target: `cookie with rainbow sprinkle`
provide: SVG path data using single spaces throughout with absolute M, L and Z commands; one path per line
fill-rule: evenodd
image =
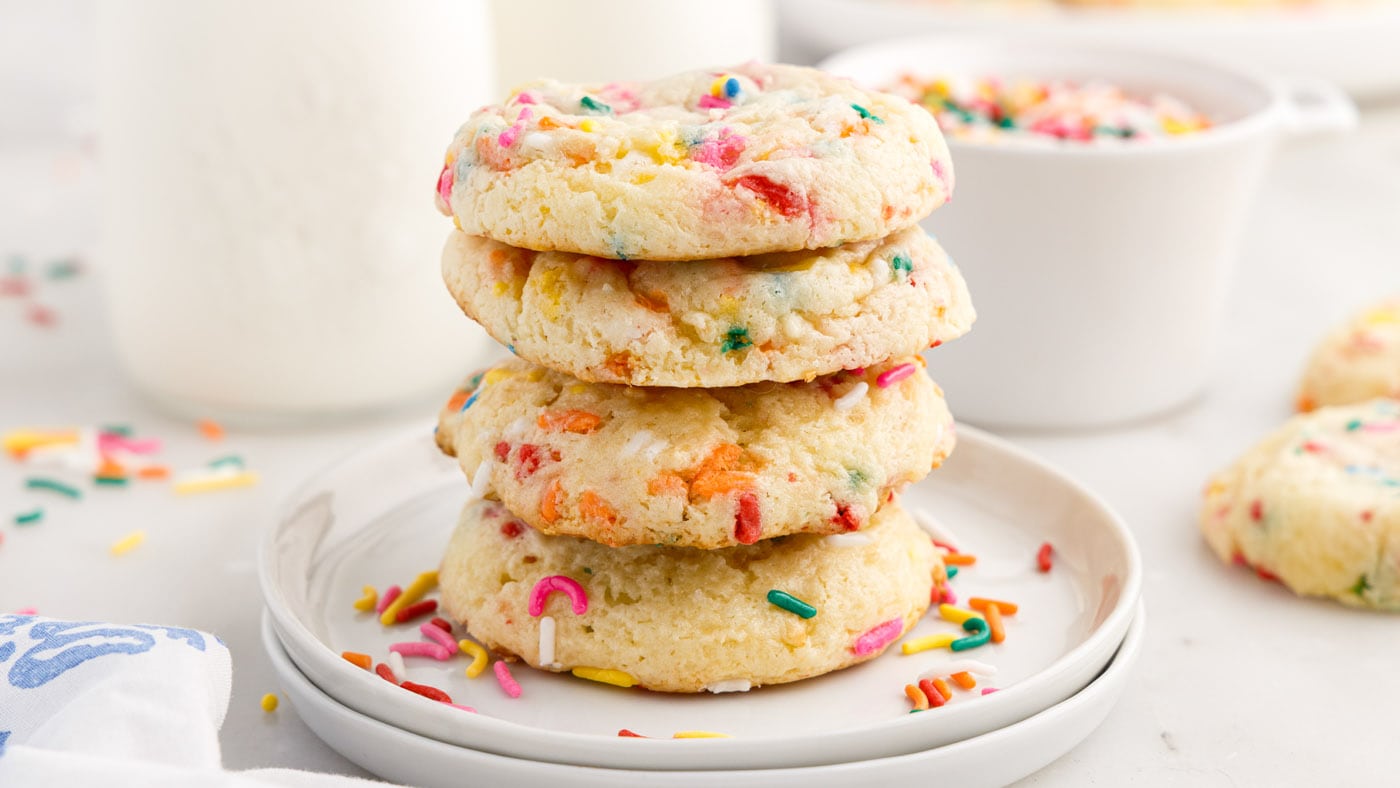
M 519 87 L 504 104 L 479 109 L 456 134 L 439 177 L 437 205 L 467 233 L 530 249 L 568 251 L 618 259 L 687 260 L 820 248 L 881 237 L 912 225 L 949 199 L 954 180 L 947 149 L 934 118 L 900 97 L 859 88 L 852 82 L 810 68 L 750 63 L 725 71 L 698 70 L 647 83 L 575 85 L 543 80 Z
M 496 496 L 524 522 L 547 533 L 585 537 L 607 545 L 660 544 L 712 549 L 802 532 L 825 534 L 860 530 L 893 494 L 941 464 L 955 445 L 953 422 L 939 389 L 925 373 L 920 358 L 913 356 L 808 382 L 708 389 L 644 388 L 580 381 L 515 359 L 472 378 L 443 408 L 436 436 L 440 447 L 456 457 L 478 493 Z
M 1298 398 L 1298 409 L 1305 412 L 1319 406 L 1351 404 L 1377 397 L 1400 398 L 1400 297 L 1394 297 L 1374 305 L 1328 335 L 1314 351 L 1303 375 Z
M 1354 606 L 1400 611 L 1400 401 L 1379 399 L 1361 404 L 1324 408 L 1293 418 L 1229 468 L 1212 479 L 1207 487 L 1200 521 L 1206 540 L 1223 560 L 1253 567 L 1263 578 L 1276 580 L 1300 595 L 1330 597 Z
M 836 536 L 798 535 L 719 550 L 650 546 L 610 548 L 586 539 L 545 535 L 528 526 L 495 501 L 467 504 L 438 572 L 442 608 L 488 648 L 549 671 L 571 671 L 580 677 L 667 692 L 734 691 L 809 678 L 876 657 L 917 623 L 929 605 L 934 586 L 944 581 L 944 569 L 927 533 L 894 503 L 881 508 L 866 531 Z
M 968 330 L 976 317 L 963 278 L 936 242 L 917 226 L 878 240 L 854 243 L 830 249 L 689 262 L 617 261 L 564 252 L 535 252 L 454 231 L 442 255 L 445 282 L 462 309 L 519 356 L 585 380 L 652 386 L 705 387 L 741 385 L 766 380 L 804 380 L 913 353 L 958 337 Z

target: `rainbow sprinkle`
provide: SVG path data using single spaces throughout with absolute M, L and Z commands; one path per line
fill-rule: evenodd
M 771 604 L 805 619 L 811 619 L 817 615 L 817 609 L 811 605 L 786 592 L 776 589 L 772 589 L 767 594 L 767 600 Z
M 576 677 L 588 680 L 626 688 L 637 685 L 636 679 L 623 671 L 588 667 L 574 667 L 571 672 Z

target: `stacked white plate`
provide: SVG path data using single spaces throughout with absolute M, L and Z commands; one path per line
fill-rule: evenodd
M 978 557 L 951 582 L 958 595 L 1010 600 L 1021 609 L 1006 621 L 1006 642 L 954 655 L 943 649 L 903 656 L 897 645 L 879 659 L 817 679 L 734 694 L 679 696 L 598 684 L 514 665 L 523 693 L 509 699 L 489 671 L 472 680 L 465 676 L 466 656 L 443 662 L 409 659 L 408 679 L 442 689 L 475 714 L 403 690 L 341 658 L 342 651 L 362 652 L 383 662 L 391 642 L 419 639 L 415 626 L 381 627 L 376 617 L 352 609 L 364 585 L 404 584 L 437 564 L 469 489 L 454 461 L 440 455 L 426 429 L 358 454 L 321 473 L 296 495 L 262 545 L 259 570 L 266 603 L 265 642 L 292 704 L 315 732 L 343 755 L 387 779 L 426 785 L 457 785 L 468 774 L 490 783 L 709 785 L 721 777 L 731 785 L 825 785 L 937 774 L 971 784 L 1001 784 L 1031 773 L 1066 752 L 1097 727 L 1117 699 L 1140 649 L 1143 623 L 1139 600 L 1142 571 L 1128 528 L 1099 499 L 1050 467 L 990 435 L 963 427 L 952 459 L 902 498 L 938 538 Z M 958 690 L 945 706 L 912 715 L 902 688 L 924 674 L 969 658 L 996 668 L 973 691 Z M 955 630 L 932 613 L 907 637 Z M 1035 553 L 1044 542 L 1053 545 L 1053 569 L 1039 572 Z M 672 739 L 680 730 L 718 731 L 732 738 Z M 654 738 L 618 737 L 621 728 Z

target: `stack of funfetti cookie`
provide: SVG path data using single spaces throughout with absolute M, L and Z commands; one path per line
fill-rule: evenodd
M 937 549 L 895 501 L 895 493 L 942 463 L 955 443 L 952 418 L 917 354 L 967 331 L 975 315 L 957 268 L 916 223 L 950 196 L 951 170 L 946 147 L 932 116 L 908 102 L 805 68 L 748 64 L 726 72 L 696 71 L 651 83 L 590 86 L 537 82 L 474 114 L 453 140 L 438 184 L 439 208 L 456 219 L 442 259 L 446 283 L 463 310 L 519 357 L 471 378 L 443 410 L 437 435 L 440 448 L 458 458 L 474 489 L 440 570 L 444 607 L 486 646 L 540 668 L 665 692 L 730 691 L 815 676 L 877 656 L 918 621 L 945 579 Z

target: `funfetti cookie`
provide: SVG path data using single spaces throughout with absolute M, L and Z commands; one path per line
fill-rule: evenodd
M 582 382 L 515 359 L 470 380 L 443 409 L 437 434 L 439 445 L 455 456 L 479 492 L 497 497 L 523 521 L 545 532 L 585 537 L 609 545 L 660 544 L 710 549 L 796 533 L 837 533 L 861 529 L 893 494 L 942 463 L 954 446 L 953 422 L 937 386 L 928 378 L 916 356 L 809 382 L 709 389 L 642 388 Z
M 529 249 L 567 251 L 618 259 L 689 260 L 819 248 L 878 238 L 910 226 L 949 199 L 953 183 L 948 151 L 934 118 L 903 98 L 858 88 L 851 82 L 810 68 L 750 63 L 727 70 L 692 71 L 654 82 L 575 85 L 546 81 L 524 85 L 503 104 L 482 108 L 467 121 L 451 143 L 438 182 L 438 208 L 454 216 L 463 231 Z
M 1298 398 L 1298 409 L 1305 412 L 1319 406 L 1352 404 L 1378 397 L 1400 398 L 1400 296 L 1374 305 L 1328 335 L 1313 353 L 1304 373 Z
M 1263 577 L 1277 580 L 1300 595 L 1331 597 L 1349 605 L 1393 610 L 1400 609 L 1400 401 L 1380 399 L 1357 405 L 1322 408 L 1294 418 L 1209 482 L 1201 515 L 1201 526 L 1208 543 L 1223 560 L 1253 567 Z
M 443 253 L 443 274 L 449 289 L 463 310 L 519 356 L 584 380 L 651 386 L 702 387 L 733 386 L 756 382 L 803 380 L 914 353 L 963 335 L 976 317 L 964 281 L 940 247 L 921 229 L 915 226 L 882 239 L 821 250 L 688 262 L 623 262 L 563 252 L 534 252 L 454 231 Z
M 439 570 L 442 608 L 497 653 L 517 655 L 531 666 L 668 692 L 733 691 L 816 676 L 876 657 L 914 625 L 928 608 L 934 584 L 943 580 L 943 568 L 928 535 L 894 504 L 883 507 L 861 534 L 835 536 L 800 535 L 718 550 L 647 546 L 611 548 L 580 538 L 543 535 L 509 513 L 499 502 L 468 503 Z

